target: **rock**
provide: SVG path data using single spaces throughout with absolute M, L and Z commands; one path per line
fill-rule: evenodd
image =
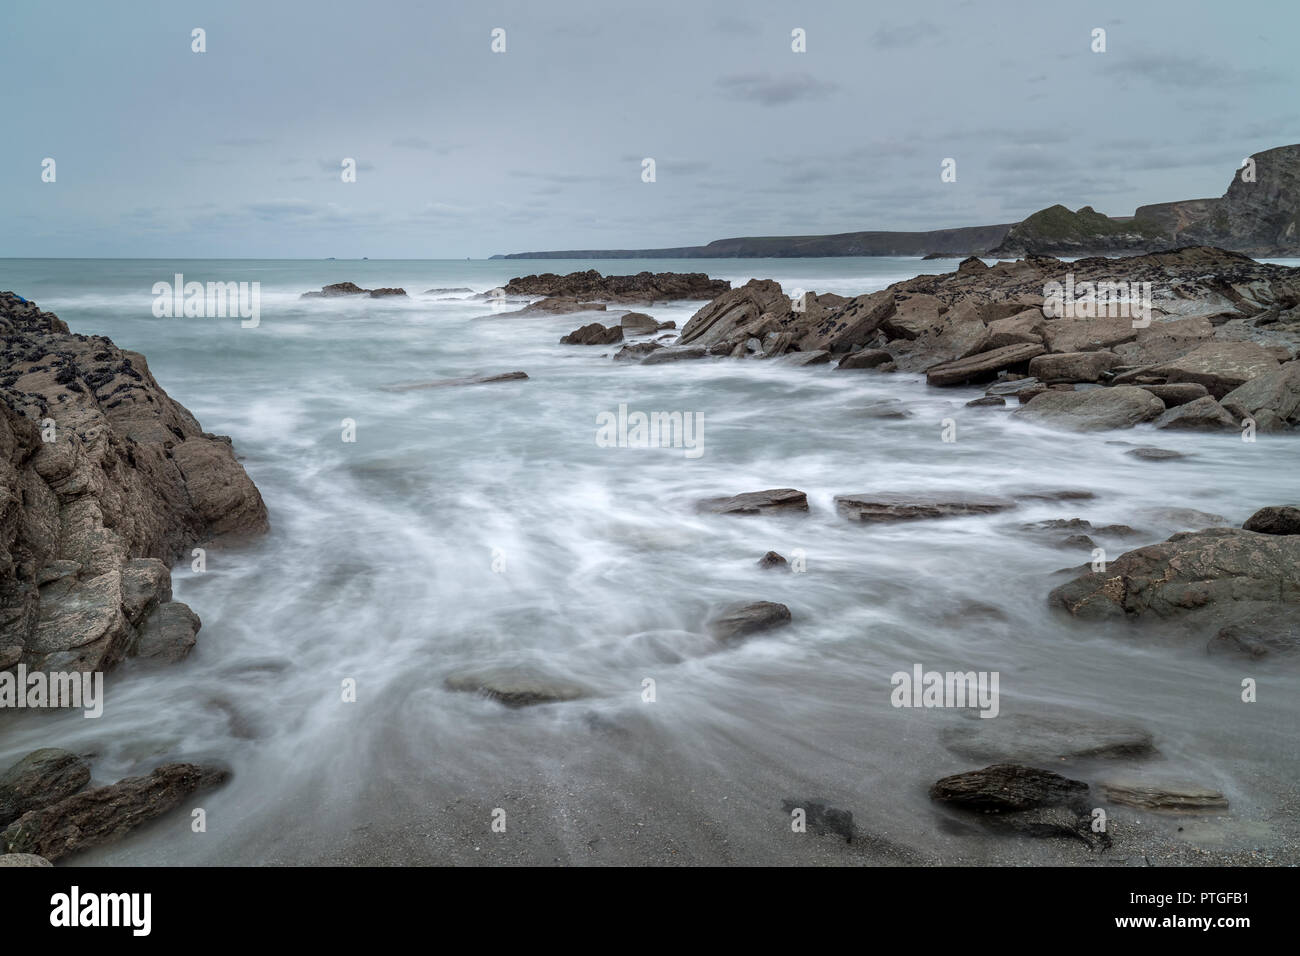
M 230 439 L 204 432 L 192 415 L 169 397 L 151 376 L 144 356 L 119 349 L 103 336 L 72 335 L 60 319 L 9 293 L 0 293 L 0 329 L 5 330 L 6 385 L 0 395 L 0 502 L 8 502 L 0 534 L 0 667 L 22 662 L 31 670 L 107 671 L 121 661 L 135 641 L 137 627 L 153 608 L 172 600 L 168 566 L 198 544 L 233 543 L 268 530 L 265 503 L 233 453 Z M 53 419 L 55 441 L 42 441 L 42 422 Z
M 320 291 L 302 293 L 300 298 L 331 297 L 368 294 L 369 290 L 364 289 L 349 281 L 324 286 Z
M 1186 404 L 1209 394 L 1205 386 L 1197 383 L 1180 383 L 1176 384 L 1148 384 L 1141 387 L 1161 400 L 1167 408 L 1172 408 Z
M 1044 338 L 1049 351 L 1060 353 L 1072 353 L 1099 350 L 1109 350 L 1123 343 L 1135 340 L 1139 331 L 1133 327 L 1131 318 L 1106 318 L 1063 318 L 1046 321 L 1044 328 Z
M 1267 506 L 1256 511 L 1242 526 L 1245 530 L 1264 534 L 1279 535 L 1300 535 L 1300 508 L 1292 506 Z
M 1044 351 L 1043 345 L 1027 344 L 1011 345 L 934 366 L 926 371 L 927 384 L 934 386 L 951 386 L 990 377 L 998 372 L 1029 362 Z
M 82 789 L 91 779 L 90 767 L 84 759 L 70 752 L 54 748 L 46 748 L 31 752 L 0 774 L 0 829 L 30 810 L 36 810 L 60 801 Z
M 990 349 L 1016 344 L 1041 344 L 1046 321 L 1040 308 L 1032 308 L 1008 317 L 994 320 L 988 323 L 990 334 Z
M 847 370 L 872 369 L 892 361 L 890 353 L 881 349 L 864 348 L 858 351 L 845 354 L 836 366 L 836 370 Z
M 829 363 L 831 352 L 824 350 L 810 351 L 801 351 L 788 353 L 776 359 L 779 363 L 795 366 L 804 366 Z
M 587 688 L 575 683 L 554 678 L 529 668 L 521 667 L 499 667 L 485 670 L 456 674 L 446 678 L 445 685 L 451 691 L 476 693 L 509 707 L 518 708 L 542 704 L 572 701 L 591 695 Z
M 618 326 L 605 327 L 599 323 L 591 323 L 575 330 L 561 338 L 560 344 L 593 345 L 608 345 L 623 341 L 624 336 L 623 329 Z
M 966 407 L 1006 406 L 1006 399 L 1000 396 L 986 396 L 966 402 Z
M 1180 452 L 1172 450 L 1149 446 L 1142 446 L 1128 451 L 1125 454 L 1139 459 L 1156 461 L 1161 460 L 1174 460 L 1188 457 Z
M 937 333 L 942 324 L 940 316 L 948 307 L 934 296 L 922 294 L 896 298 L 896 310 L 881 322 L 880 329 L 890 337 L 912 340 L 924 335 Z
M 184 659 L 194 647 L 201 624 L 200 619 L 186 604 L 179 602 L 170 602 L 161 605 L 148 616 L 140 628 L 130 653 L 135 656 L 164 663 L 173 663 Z
M 703 349 L 724 342 L 733 344 L 755 335 L 761 339 L 766 332 L 775 330 L 777 319 L 790 313 L 791 302 L 775 281 L 754 279 L 739 288 L 722 294 L 696 312 L 683 328 L 680 341 L 683 345 L 693 344 Z
M 529 304 L 518 310 L 507 312 L 499 312 L 494 315 L 498 318 L 528 316 L 541 314 L 562 315 L 583 312 L 606 311 L 606 305 L 599 302 L 584 301 L 571 297 L 558 296 L 544 298 Z
M 890 398 L 867 402 L 855 411 L 862 417 L 876 419 L 902 419 L 912 417 L 902 401 Z
M 930 789 L 931 799 L 955 805 L 963 809 L 986 813 L 1006 813 L 1068 803 L 1084 795 L 1088 790 L 1088 785 L 1052 772 L 1004 762 L 979 770 L 956 774 L 938 780 Z
M 781 806 L 788 817 L 800 808 L 804 811 L 804 821 L 808 830 L 819 836 L 834 835 L 843 837 L 846 842 L 852 842 L 854 830 L 853 816 L 851 812 L 831 807 L 823 801 L 786 799 Z
M 1080 500 L 1090 500 L 1096 497 L 1094 492 L 1084 489 L 1025 489 L 1011 495 L 1017 500 L 1061 501 Z
M 1102 794 L 1111 803 L 1147 810 L 1175 812 L 1227 810 L 1230 804 L 1221 792 L 1191 783 L 1120 778 L 1103 782 L 1098 786 Z
M 626 345 L 613 355 L 613 359 L 617 361 L 625 361 L 634 360 L 638 361 L 653 352 L 664 347 L 659 342 L 641 342 L 633 344 Z
M 721 642 L 730 643 L 751 635 L 788 625 L 793 618 L 787 605 L 773 602 L 761 601 L 728 606 L 710 619 L 708 626 L 712 636 Z
M 1237 422 L 1217 401 L 1208 395 L 1166 411 L 1154 421 L 1154 428 L 1162 429 L 1209 431 L 1220 430 L 1237 430 Z
M 1003 712 L 993 720 L 974 717 L 958 720 L 941 731 L 940 740 L 947 749 L 965 758 L 973 760 L 1019 763 L 1051 763 L 1101 758 L 1112 759 L 1146 758 L 1156 753 L 1153 736 L 1147 729 L 1129 721 L 1095 716 L 1088 712 L 1069 709 L 1058 709 L 1050 712 L 1024 713 Z
M 1036 396 L 1027 404 L 1012 413 L 1031 421 L 1079 431 L 1105 430 L 1131 427 L 1139 423 L 1151 420 L 1163 413 L 1164 405 L 1157 397 L 1142 389 L 1130 385 L 1078 392 L 1049 391 Z
M 959 262 L 958 272 L 964 274 L 970 274 L 977 275 L 990 269 L 982 260 L 975 256 L 971 256 Z
M 1273 413 L 1281 421 L 1300 424 L 1300 362 L 1293 361 L 1257 376 L 1234 389 L 1221 399 L 1221 403 L 1225 409 L 1241 418 L 1259 418 L 1265 411 Z
M 1280 364 L 1265 348 L 1253 342 L 1235 342 L 1217 341 L 1203 345 L 1174 361 L 1154 368 L 1154 372 L 1164 376 L 1169 383 L 1190 382 L 1204 385 L 1214 398 L 1221 399 L 1247 382 L 1278 369 Z
M 368 291 L 371 298 L 376 298 L 397 296 L 406 297 L 407 295 L 406 291 L 401 288 L 379 288 Z
M 654 365 L 687 360 L 693 360 L 705 358 L 707 354 L 706 350 L 702 348 L 662 348 L 647 355 L 639 364 L 644 365 Z
M 1167 617 L 1205 609 L 1228 610 L 1234 602 L 1250 601 L 1291 605 L 1300 604 L 1300 536 L 1267 535 L 1233 528 L 1212 528 L 1207 530 L 1177 533 L 1164 542 L 1125 553 L 1100 572 L 1089 572 L 1051 591 L 1049 604 L 1063 608 L 1074 616 L 1093 619 L 1148 614 Z
M 451 287 L 449 288 L 432 288 L 423 292 L 424 295 L 432 295 L 462 293 L 473 293 L 474 290 L 464 287 Z
M 1300 646 L 1300 617 L 1291 606 L 1283 604 L 1245 604 L 1241 613 L 1232 615 L 1232 622 L 1219 629 L 1206 645 L 1208 654 L 1229 654 L 1256 660 L 1273 654 L 1293 654 Z
M 175 762 L 159 767 L 148 776 L 129 778 L 112 785 L 83 791 L 46 807 L 28 812 L 0 832 L 0 848 L 9 853 L 35 853 L 53 862 L 79 850 L 115 841 L 136 827 L 177 807 L 192 793 L 223 783 L 229 776 L 225 770 Z
M 621 317 L 620 324 L 621 328 L 627 333 L 651 333 L 659 331 L 660 325 L 654 318 L 646 314 L 637 312 L 628 312 Z
M 1038 355 L 1029 362 L 1028 374 L 1048 384 L 1054 382 L 1098 382 L 1102 377 L 1103 373 L 1120 364 L 1120 357 L 1113 352 L 1102 350 L 1060 353 Z
M 823 350 L 837 353 L 849 351 L 856 346 L 864 345 L 872 339 L 884 321 L 894 314 L 896 306 L 893 294 L 889 290 L 863 295 L 839 304 L 827 295 L 811 297 L 805 303 L 807 311 L 790 322 L 791 328 L 808 329 L 798 340 L 799 350 L 806 352 Z
M 793 488 L 781 488 L 740 494 L 735 496 L 706 499 L 698 502 L 697 511 L 718 514 L 744 514 L 748 515 L 775 512 L 794 512 L 807 513 L 809 509 L 806 494 Z
M 507 381 L 526 380 L 530 377 L 522 371 L 512 371 L 512 372 L 483 375 L 478 375 L 436 380 L 429 382 L 380 387 L 385 391 L 398 392 L 431 388 L 454 387 L 495 383 Z
M 839 495 L 834 499 L 837 510 L 844 517 L 854 521 L 870 523 L 928 519 L 964 515 L 993 513 L 1014 508 L 1015 502 L 1007 498 L 988 495 L 952 492 L 936 494 L 919 493 L 915 494 L 898 493 Z
M 644 271 L 635 275 L 604 276 L 594 269 L 562 276 L 551 273 L 513 278 L 502 288 L 507 295 L 589 298 L 606 302 L 645 303 L 692 299 L 707 300 L 715 299 L 730 290 L 730 282 L 710 278 L 702 273 L 652 273 Z
M 15 853 L 0 854 L 0 867 L 52 867 L 52 863 L 43 857 L 31 854 Z
M 769 551 L 757 562 L 759 567 L 763 569 L 784 568 L 788 568 L 788 560 L 775 551 Z

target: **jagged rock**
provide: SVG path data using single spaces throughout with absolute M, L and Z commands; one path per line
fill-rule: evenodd
M 1258 510 L 1241 526 L 1246 530 L 1264 534 L 1281 535 L 1300 535 L 1300 508 L 1292 506 L 1268 506 Z
M 448 676 L 444 685 L 451 691 L 476 693 L 512 708 L 576 700 L 591 695 L 588 689 L 574 682 L 558 679 L 526 667 L 500 667 Z
M 1172 362 L 1155 367 L 1152 371 L 1165 377 L 1169 383 L 1190 382 L 1204 385 L 1214 398 L 1221 399 L 1247 382 L 1278 369 L 1279 363 L 1268 350 L 1254 342 L 1224 342 L 1216 341 L 1201 346 Z
M 782 364 L 801 367 L 811 365 L 826 364 L 830 361 L 831 353 L 826 350 L 817 350 L 812 352 L 804 351 L 787 353 L 774 360 Z
M 927 384 L 934 386 L 947 386 L 961 384 L 992 376 L 998 372 L 1027 363 L 1044 351 L 1043 346 L 1030 343 L 1007 346 L 938 365 L 927 370 Z
M 1249 417 L 1258 419 L 1265 411 L 1270 412 L 1282 421 L 1300 424 L 1300 362 L 1293 361 L 1257 376 L 1236 388 L 1222 398 L 1221 403 L 1225 409 L 1241 418 Z
M 775 551 L 769 551 L 757 562 L 759 567 L 763 569 L 784 568 L 788 568 L 788 560 Z
M 368 291 L 371 298 L 377 298 L 399 296 L 404 297 L 408 295 L 405 290 L 401 288 L 387 287 L 389 288 L 379 288 Z
M 773 602 L 762 601 L 728 606 L 709 620 L 708 628 L 713 637 L 721 642 L 730 643 L 751 635 L 791 624 L 792 616 L 787 605 Z
M 201 623 L 197 615 L 183 602 L 168 602 L 160 605 L 146 618 L 138 631 L 130 653 L 134 656 L 164 663 L 173 663 L 184 659 L 194 647 Z
M 642 342 L 633 344 L 625 345 L 612 358 L 617 361 L 626 361 L 633 360 L 638 361 L 652 352 L 665 347 L 657 342 Z
M 89 782 L 91 775 L 89 766 L 83 758 L 67 751 L 54 748 L 45 748 L 29 753 L 0 774 L 0 829 L 27 812 L 51 805 L 79 791 Z
M 1032 421 L 1078 431 L 1104 430 L 1131 427 L 1141 422 L 1152 420 L 1164 412 L 1164 405 L 1158 398 L 1143 389 L 1131 386 L 1117 386 L 1080 392 L 1048 391 L 1036 396 L 1012 414 Z
M 115 784 L 80 792 L 48 806 L 27 812 L 0 833 L 0 848 L 9 853 L 33 853 L 54 861 L 82 849 L 114 841 L 136 827 L 173 809 L 198 790 L 220 785 L 230 776 L 225 770 L 181 763 L 158 767 L 150 775 L 125 779 Z
M 544 298 L 515 311 L 497 313 L 496 317 L 504 317 L 525 316 L 541 314 L 562 315 L 583 312 L 606 311 L 606 305 L 600 302 L 582 301 L 577 298 L 562 296 Z
M 837 510 L 844 517 L 854 521 L 869 523 L 930 519 L 953 516 L 993 513 L 1014 508 L 1016 503 L 1011 499 L 988 495 L 954 492 L 938 494 L 921 493 L 917 494 L 896 493 L 840 495 L 834 499 Z
M 599 323 L 590 323 L 571 332 L 560 339 L 560 344 L 591 345 L 604 345 L 613 344 L 623 341 L 624 336 L 623 329 L 618 326 L 605 327 Z
M 989 813 L 1006 813 L 1069 803 L 1089 791 L 1086 783 L 1066 778 L 1056 773 L 1008 763 L 940 778 L 930 789 L 930 798 L 968 810 Z
M 647 314 L 635 312 L 627 312 L 620 320 L 620 327 L 629 333 L 652 333 L 658 331 L 661 327 L 660 323 Z
M 1133 341 L 1116 346 L 1115 350 L 1125 364 L 1147 366 L 1171 362 L 1213 339 L 1214 325 L 1204 315 L 1183 318 L 1167 319 L 1153 322 L 1151 326 L 1137 330 L 1137 335 Z
M 1176 812 L 1227 810 L 1230 804 L 1221 792 L 1197 784 L 1180 782 L 1119 778 L 1100 783 L 1099 788 L 1103 796 L 1112 803 L 1146 810 Z
M 324 286 L 322 290 L 303 293 L 299 298 L 336 297 L 341 296 L 366 295 L 372 298 L 377 298 L 393 296 L 407 296 L 406 290 L 399 288 L 381 288 L 372 290 L 362 288 L 349 281 Z
M 920 294 L 897 298 L 895 311 L 881 322 L 880 329 L 891 338 L 913 340 L 923 335 L 936 333 L 941 325 L 941 313 L 949 308 L 933 295 Z
M 988 323 L 990 334 L 989 348 L 998 348 L 1008 345 L 1028 343 L 1041 345 L 1046 321 L 1040 308 L 1032 308 L 1020 312 L 1015 315 L 994 320 Z
M 883 322 L 895 313 L 894 295 L 887 290 L 853 298 L 846 302 L 842 299 L 837 303 L 828 296 L 809 297 L 807 312 L 793 325 L 808 329 L 798 340 L 799 350 L 806 352 L 825 351 L 839 353 L 867 343 L 872 339 Z
M 108 670 L 121 660 L 135 640 L 137 627 L 152 609 L 171 600 L 169 565 L 201 542 L 238 540 L 267 530 L 267 513 L 260 495 L 235 457 L 229 439 L 204 432 L 189 412 L 169 398 L 153 378 L 143 355 L 118 349 L 107 337 L 72 335 L 60 319 L 9 293 L 0 293 L 0 329 L 4 330 L 8 375 L 0 394 L 0 503 L 0 588 L 0 667 L 22 662 L 31 670 Z
M 836 366 L 836 370 L 847 370 L 872 369 L 892 361 L 890 353 L 881 349 L 864 348 L 856 352 L 852 352 L 844 355 Z
M 788 315 L 791 309 L 790 299 L 783 293 L 780 285 L 774 281 L 753 279 L 738 289 L 731 290 L 719 296 L 696 312 L 684 326 L 679 342 L 683 345 L 695 345 L 703 349 L 722 342 L 731 343 L 757 335 L 761 340 L 767 332 L 774 331 L 778 317 Z
M 740 494 L 735 496 L 706 499 L 698 502 L 697 511 L 719 514 L 756 514 L 774 512 L 797 512 L 806 513 L 809 509 L 806 494 L 793 488 L 781 488 Z
M 1161 400 L 1167 408 L 1172 408 L 1186 404 L 1209 394 L 1205 386 L 1197 383 L 1180 383 L 1176 384 L 1149 384 L 1140 386 Z
M 966 407 L 1006 406 L 1006 402 L 1005 398 L 998 396 L 986 396 L 966 402 Z
M 1102 378 L 1102 374 L 1120 364 L 1120 357 L 1113 352 L 1102 350 L 1083 352 L 1068 352 L 1038 355 L 1029 362 L 1028 374 L 1045 383 L 1064 382 L 1097 382 Z
M 507 295 L 572 297 L 624 303 L 650 303 L 687 299 L 710 300 L 722 295 L 730 289 L 730 282 L 710 278 L 702 273 L 652 273 L 644 271 L 635 275 L 604 276 L 594 269 L 562 276 L 550 273 L 513 278 L 503 287 Z
M 1108 565 L 1105 571 L 1086 573 L 1052 590 L 1048 602 L 1078 617 L 1097 618 L 1150 614 L 1165 618 L 1205 609 L 1225 611 L 1235 602 L 1261 602 L 1288 605 L 1300 604 L 1300 536 L 1260 534 L 1242 529 L 1215 528 L 1175 534 L 1165 542 L 1129 551 Z
M 1165 411 L 1153 423 L 1156 429 L 1213 431 L 1218 430 L 1236 430 L 1237 421 L 1213 398 L 1208 395 Z
M 985 394 L 991 396 L 1014 396 L 1031 387 L 1041 384 L 1037 379 L 1023 374 L 1001 381 L 995 382 L 986 389 Z

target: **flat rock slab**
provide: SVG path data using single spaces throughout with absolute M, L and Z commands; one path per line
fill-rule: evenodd
M 1070 803 L 1088 792 L 1088 784 L 1069 779 L 1053 772 L 1010 763 L 1004 763 L 939 779 L 929 790 L 930 798 L 968 810 L 986 813 L 1007 813 Z
M 1228 342 L 1219 341 L 1206 344 L 1171 362 L 1153 369 L 1170 383 L 1194 383 L 1204 385 L 1213 397 L 1222 398 L 1251 380 L 1279 369 L 1279 363 L 1269 350 L 1254 342 Z
M 1192 783 L 1133 779 L 1117 779 L 1100 783 L 1099 788 L 1104 797 L 1113 803 L 1152 811 L 1185 812 L 1227 810 L 1230 802 L 1219 791 Z
M 696 507 L 699 512 L 722 514 L 743 514 L 748 515 L 772 512 L 809 512 L 806 493 L 792 488 L 781 488 L 740 494 L 735 496 L 706 499 L 699 502 Z
M 988 495 L 955 493 L 943 494 L 904 494 L 887 493 L 878 495 L 866 494 L 838 495 L 834 500 L 839 513 L 850 520 L 866 523 L 929 519 L 965 515 L 995 513 L 1017 507 L 1012 499 Z
M 553 677 L 526 667 L 504 667 L 464 673 L 449 676 L 444 683 L 447 689 L 458 692 L 477 693 L 508 707 L 517 708 L 542 704 L 572 701 L 590 696 L 588 689 L 578 684 Z
M 1141 460 L 1158 461 L 1183 459 L 1189 456 L 1174 450 L 1150 446 L 1142 446 L 1127 451 L 1125 454 Z
M 1012 414 L 1016 416 L 1037 423 L 1078 431 L 1106 430 L 1132 427 L 1137 424 L 1154 419 L 1166 411 L 1163 402 L 1144 389 L 1131 386 L 1118 386 L 1084 391 L 1047 391 L 1036 396 Z
M 927 384 L 934 386 L 952 386 L 994 375 L 998 372 L 1029 361 L 1047 351 L 1041 344 L 1023 343 L 1005 346 L 935 366 L 926 371 Z
M 678 361 L 702 359 L 709 353 L 703 348 L 662 348 L 647 355 L 639 364 L 644 365 L 653 365 L 664 364 Z
M 722 642 L 729 643 L 751 635 L 782 627 L 791 623 L 792 616 L 788 606 L 779 603 L 762 601 L 758 602 L 735 604 L 724 608 L 710 619 L 708 628 L 713 637 Z
M 1152 734 L 1143 727 L 1128 721 L 1099 717 L 1085 712 L 1061 710 L 1048 713 L 1002 713 L 995 719 L 965 718 L 942 730 L 939 738 L 947 749 L 965 758 L 977 761 L 998 761 L 1033 764 L 1096 758 L 1140 758 L 1152 756 L 1156 751 Z
M 527 374 L 521 371 L 436 380 L 428 382 L 381 387 L 383 391 L 398 392 L 432 388 L 453 387 L 494 383 L 506 381 L 525 380 L 529 378 Z

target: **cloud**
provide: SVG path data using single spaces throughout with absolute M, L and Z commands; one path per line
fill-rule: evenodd
M 930 21 L 921 20 L 905 24 L 886 24 L 877 29 L 872 38 L 873 46 L 882 49 L 897 49 L 915 46 L 923 41 L 941 36 L 945 31 Z
M 804 71 L 776 75 L 763 72 L 730 75 L 719 78 L 716 84 L 736 98 L 766 106 L 775 106 L 803 100 L 824 98 L 839 89 L 838 84 L 819 80 Z
M 1226 88 L 1240 88 L 1264 85 L 1277 81 L 1280 75 L 1274 70 L 1254 67 L 1242 68 L 1201 57 L 1191 57 L 1175 54 L 1146 53 L 1135 59 L 1120 59 L 1112 68 L 1122 78 L 1135 78 L 1146 83 L 1182 89 L 1199 88 L 1220 90 Z

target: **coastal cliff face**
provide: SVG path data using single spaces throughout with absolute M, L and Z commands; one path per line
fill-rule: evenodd
M 1153 252 L 1163 248 L 1205 245 L 1241 252 L 1257 258 L 1300 256 L 1300 143 L 1263 151 L 1250 157 L 1254 168 L 1237 171 L 1223 197 L 1139 206 L 1132 219 L 1116 219 L 1097 213 L 1089 206 L 1072 212 L 1059 204 L 1037 212 L 1012 228 L 990 255 L 1008 259 L 1029 254 L 1076 255 Z
M 197 544 L 263 533 L 268 527 L 266 508 L 258 491 L 234 455 L 229 438 L 205 433 L 194 417 L 157 385 L 142 354 L 119 349 L 106 337 L 73 334 L 59 318 L 10 293 L 0 292 L 0 331 L 4 339 L 4 367 L 0 377 L 0 670 L 23 664 L 30 669 L 104 671 L 132 653 L 171 661 L 184 656 L 193 644 L 200 621 L 185 605 L 171 601 L 170 565 Z

